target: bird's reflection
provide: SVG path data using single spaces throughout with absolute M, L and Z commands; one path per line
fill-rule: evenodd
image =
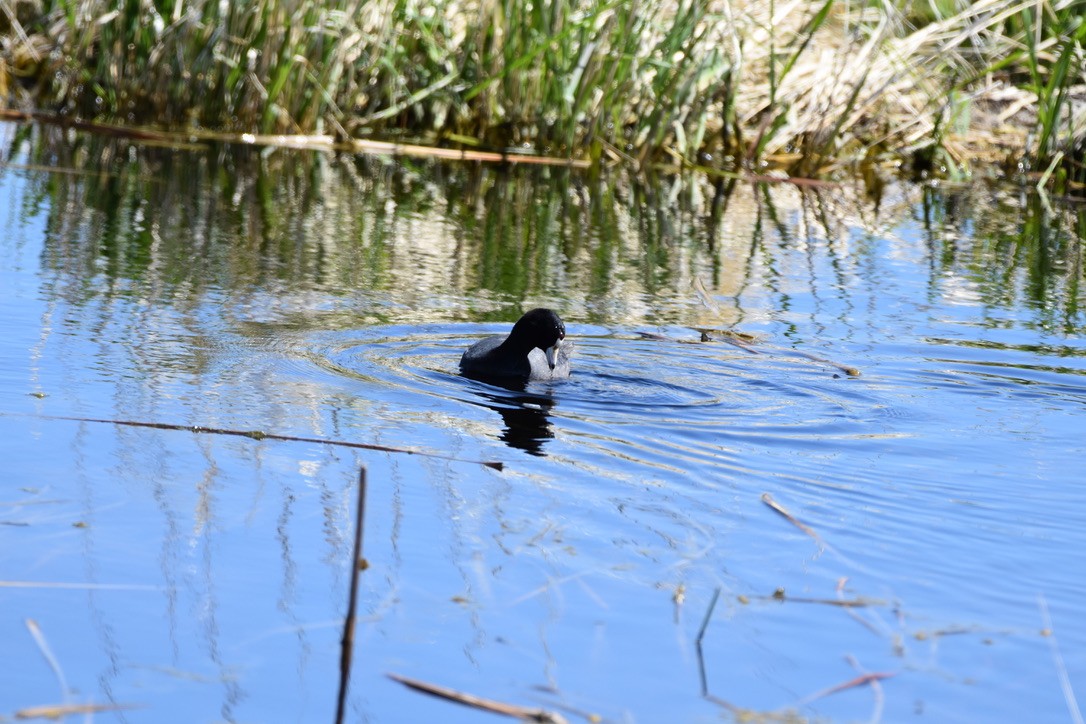
M 525 381 L 472 377 L 506 391 L 479 389 L 475 391 L 482 400 L 481 404 L 494 410 L 502 417 L 505 427 L 500 439 L 511 447 L 517 448 L 536 456 L 544 456 L 543 448 L 546 441 L 554 437 L 548 413 L 555 404 L 554 398 L 543 394 L 527 392 Z

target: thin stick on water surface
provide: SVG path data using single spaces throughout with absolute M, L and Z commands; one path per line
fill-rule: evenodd
M 138 709 L 137 705 L 83 703 L 69 704 L 34 706 L 21 709 L 14 712 L 13 719 L 20 720 L 45 719 L 58 721 L 67 717 L 81 714 L 86 715 L 86 721 L 92 721 L 90 714 L 107 712 Z
M 868 573 L 868 570 L 831 546 L 813 529 L 794 516 L 768 493 L 762 493 L 761 498 L 762 502 L 790 522 L 817 542 L 822 551 L 828 551 L 856 570 Z M 838 601 L 832 605 L 844 605 Z
M 869 685 L 872 691 L 874 700 L 872 714 L 869 720 L 872 724 L 877 724 L 881 721 L 885 705 L 885 696 L 880 681 L 876 679 L 871 681 Z M 867 671 L 863 670 L 858 660 L 850 654 L 847 657 L 850 664 L 862 674 L 865 675 L 872 673 Z
M 53 654 L 45 638 L 43 633 L 35 620 L 27 618 L 25 622 L 27 628 L 31 635 L 34 639 L 40 651 L 56 677 L 60 686 L 62 699 L 67 702 L 71 699 L 71 693 L 62 670 L 58 661 Z
M 714 339 L 728 343 L 752 354 L 765 354 L 760 350 L 754 347 L 738 333 L 725 330 L 713 330 L 699 329 L 703 340 Z M 792 352 L 807 359 L 834 367 L 843 372 L 850 377 L 858 377 L 862 374 L 859 369 L 852 366 L 839 363 L 829 359 L 798 350 L 789 350 Z M 690 284 L 704 305 L 719 315 L 723 316 L 721 308 L 709 293 L 700 278 L 695 276 Z M 710 331 L 716 331 L 719 337 L 710 336 Z
M 60 720 L 66 717 L 81 714 L 86 715 L 88 722 L 94 713 L 135 709 L 138 706 L 113 703 L 106 704 L 86 703 L 71 703 L 72 693 L 68 686 L 62 670 L 36 621 L 27 618 L 25 624 L 43 656 L 54 673 L 60 686 L 63 703 L 54 705 L 45 705 L 28 707 L 14 711 L 13 718 L 17 720 L 43 719 Z M 8 721 L 1 714 L 0 721 Z
M 824 605 L 848 609 L 885 606 L 886 602 L 879 599 L 868 599 L 862 598 L 848 599 L 838 598 L 834 599 L 796 596 L 788 596 L 783 589 L 778 589 L 773 595 L 753 595 L 748 597 L 753 600 L 786 602 Z
M 314 443 L 357 449 L 422 456 L 480 465 L 501 471 L 505 465 L 501 462 L 492 461 L 468 460 L 432 451 L 402 448 L 383 445 L 348 441 L 274 434 L 256 430 L 240 430 L 155 422 L 45 415 L 29 415 L 40 419 L 109 424 L 124 426 L 198 433 L 246 437 L 257 441 L 268 440 Z M 0 411 L 0 415 L 23 415 L 23 413 L 12 413 Z
M 762 502 L 779 514 L 795 526 L 815 540 L 822 546 L 826 545 L 817 532 L 799 520 L 773 499 L 769 493 L 762 493 L 761 498 Z
M 1083 715 L 1078 706 L 1075 694 L 1063 658 L 1056 640 L 1052 622 L 1049 612 L 1047 602 L 1043 594 L 1038 594 L 1038 602 L 1045 634 L 1048 637 L 1060 684 L 1071 719 L 1074 724 L 1084 724 Z
M 862 374 L 858 368 L 833 361 L 826 358 L 822 357 L 798 350 L 793 350 L 794 353 L 808 359 L 822 364 L 826 364 L 836 368 L 843 372 L 850 377 L 860 377 Z
M 539 722 L 543 724 L 566 724 L 567 720 L 560 714 L 551 711 L 514 705 L 484 698 L 463 692 L 393 673 L 387 673 L 389 678 L 417 691 L 454 702 L 486 711 L 519 719 L 523 721 Z
M 879 681 L 895 676 L 895 672 L 872 672 L 860 675 L 850 680 L 827 688 L 810 695 L 800 700 L 800 704 L 806 704 L 818 699 L 822 698 L 853 688 L 866 685 L 875 686 Z
M 344 721 L 354 642 L 355 612 L 360 571 L 366 566 L 363 556 L 363 532 L 367 484 L 366 477 L 366 467 L 360 468 L 359 475 L 354 544 L 348 604 L 341 644 L 340 677 L 337 704 L 336 723 L 340 724 Z

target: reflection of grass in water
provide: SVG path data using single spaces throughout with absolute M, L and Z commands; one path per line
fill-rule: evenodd
M 419 161 L 399 164 L 377 159 L 344 159 L 281 149 L 268 156 L 246 148 L 199 154 L 143 147 L 120 140 L 27 127 L 13 135 L 6 157 L 39 165 L 47 160 L 75 173 L 27 175 L 21 203 L 28 217 L 44 213 L 49 230 L 41 258 L 48 288 L 108 323 L 117 308 L 162 301 L 142 314 L 183 319 L 199 311 L 195 300 L 214 297 L 227 327 L 244 334 L 244 325 L 290 323 L 296 328 L 348 329 L 371 324 L 510 320 L 538 303 L 558 304 L 573 321 L 605 324 L 680 324 L 714 330 L 742 329 L 757 301 L 750 290 L 777 298 L 783 310 L 815 289 L 825 302 L 847 301 L 859 278 L 888 273 L 888 259 L 922 253 L 927 261 L 915 267 L 937 299 L 983 303 L 994 326 L 1008 309 L 1049 331 L 1074 335 L 1086 327 L 1081 301 L 1086 211 L 988 188 L 919 188 L 889 185 L 872 201 L 863 189 L 845 185 L 826 188 L 736 184 L 689 186 L 680 193 L 664 185 L 632 182 L 615 173 L 596 179 L 563 169 L 520 169 L 511 174 L 487 167 L 450 167 Z M 202 365 L 214 340 L 196 332 L 159 341 L 157 366 L 183 360 Z M 896 238 L 901 220 L 911 215 L 923 247 Z M 834 287 L 818 289 L 811 269 L 833 268 Z
M 1070 91 L 1082 80 L 1082 46 L 1086 31 L 1072 2 L 1024 4 L 1013 1 L 910 3 L 903 11 L 889 3 L 843 3 L 826 0 L 710 4 L 687 0 L 662 2 L 560 1 L 549 3 L 401 0 L 362 3 L 343 0 L 263 1 L 241 4 L 206 1 L 114 4 L 103 0 L 50 0 L 39 4 L 21 3 L 0 19 L 0 94 L 17 87 L 16 78 L 38 83 L 41 102 L 86 117 L 254 132 L 334 135 L 345 139 L 390 134 L 492 147 L 532 146 L 537 152 L 592 158 L 720 164 L 722 157 L 753 164 L 769 160 L 803 174 L 823 173 L 840 159 L 865 159 L 886 148 L 914 155 L 923 168 L 961 170 L 980 149 L 964 146 L 956 134 L 971 130 L 991 131 L 1006 124 L 999 114 L 1020 104 L 1036 127 L 1035 164 L 1040 170 L 1062 157 L 1069 178 L 1083 180 L 1069 141 L 1084 132 L 1071 121 Z M 1009 143 L 1016 154 L 1026 147 L 1022 133 Z

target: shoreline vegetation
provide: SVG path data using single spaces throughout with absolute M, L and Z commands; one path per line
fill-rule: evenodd
M 246 4 L 205 0 L 5 0 L 0 11 L 0 105 L 8 117 L 40 117 L 173 138 L 243 138 L 250 141 L 382 151 L 381 143 L 427 155 L 509 160 L 509 154 L 577 165 L 698 170 L 708 174 L 775 174 L 818 179 L 884 165 L 915 177 L 967 178 L 979 169 L 1079 196 L 1086 188 L 1086 34 L 1082 0 L 914 0 L 910 2 L 632 0 L 557 0 L 546 3 L 505 0 L 257 0 Z

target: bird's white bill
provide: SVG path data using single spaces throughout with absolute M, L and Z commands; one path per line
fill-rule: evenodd
M 558 351 L 558 345 L 556 344 L 545 350 L 547 362 L 551 370 L 554 370 L 556 363 L 556 359 Z

